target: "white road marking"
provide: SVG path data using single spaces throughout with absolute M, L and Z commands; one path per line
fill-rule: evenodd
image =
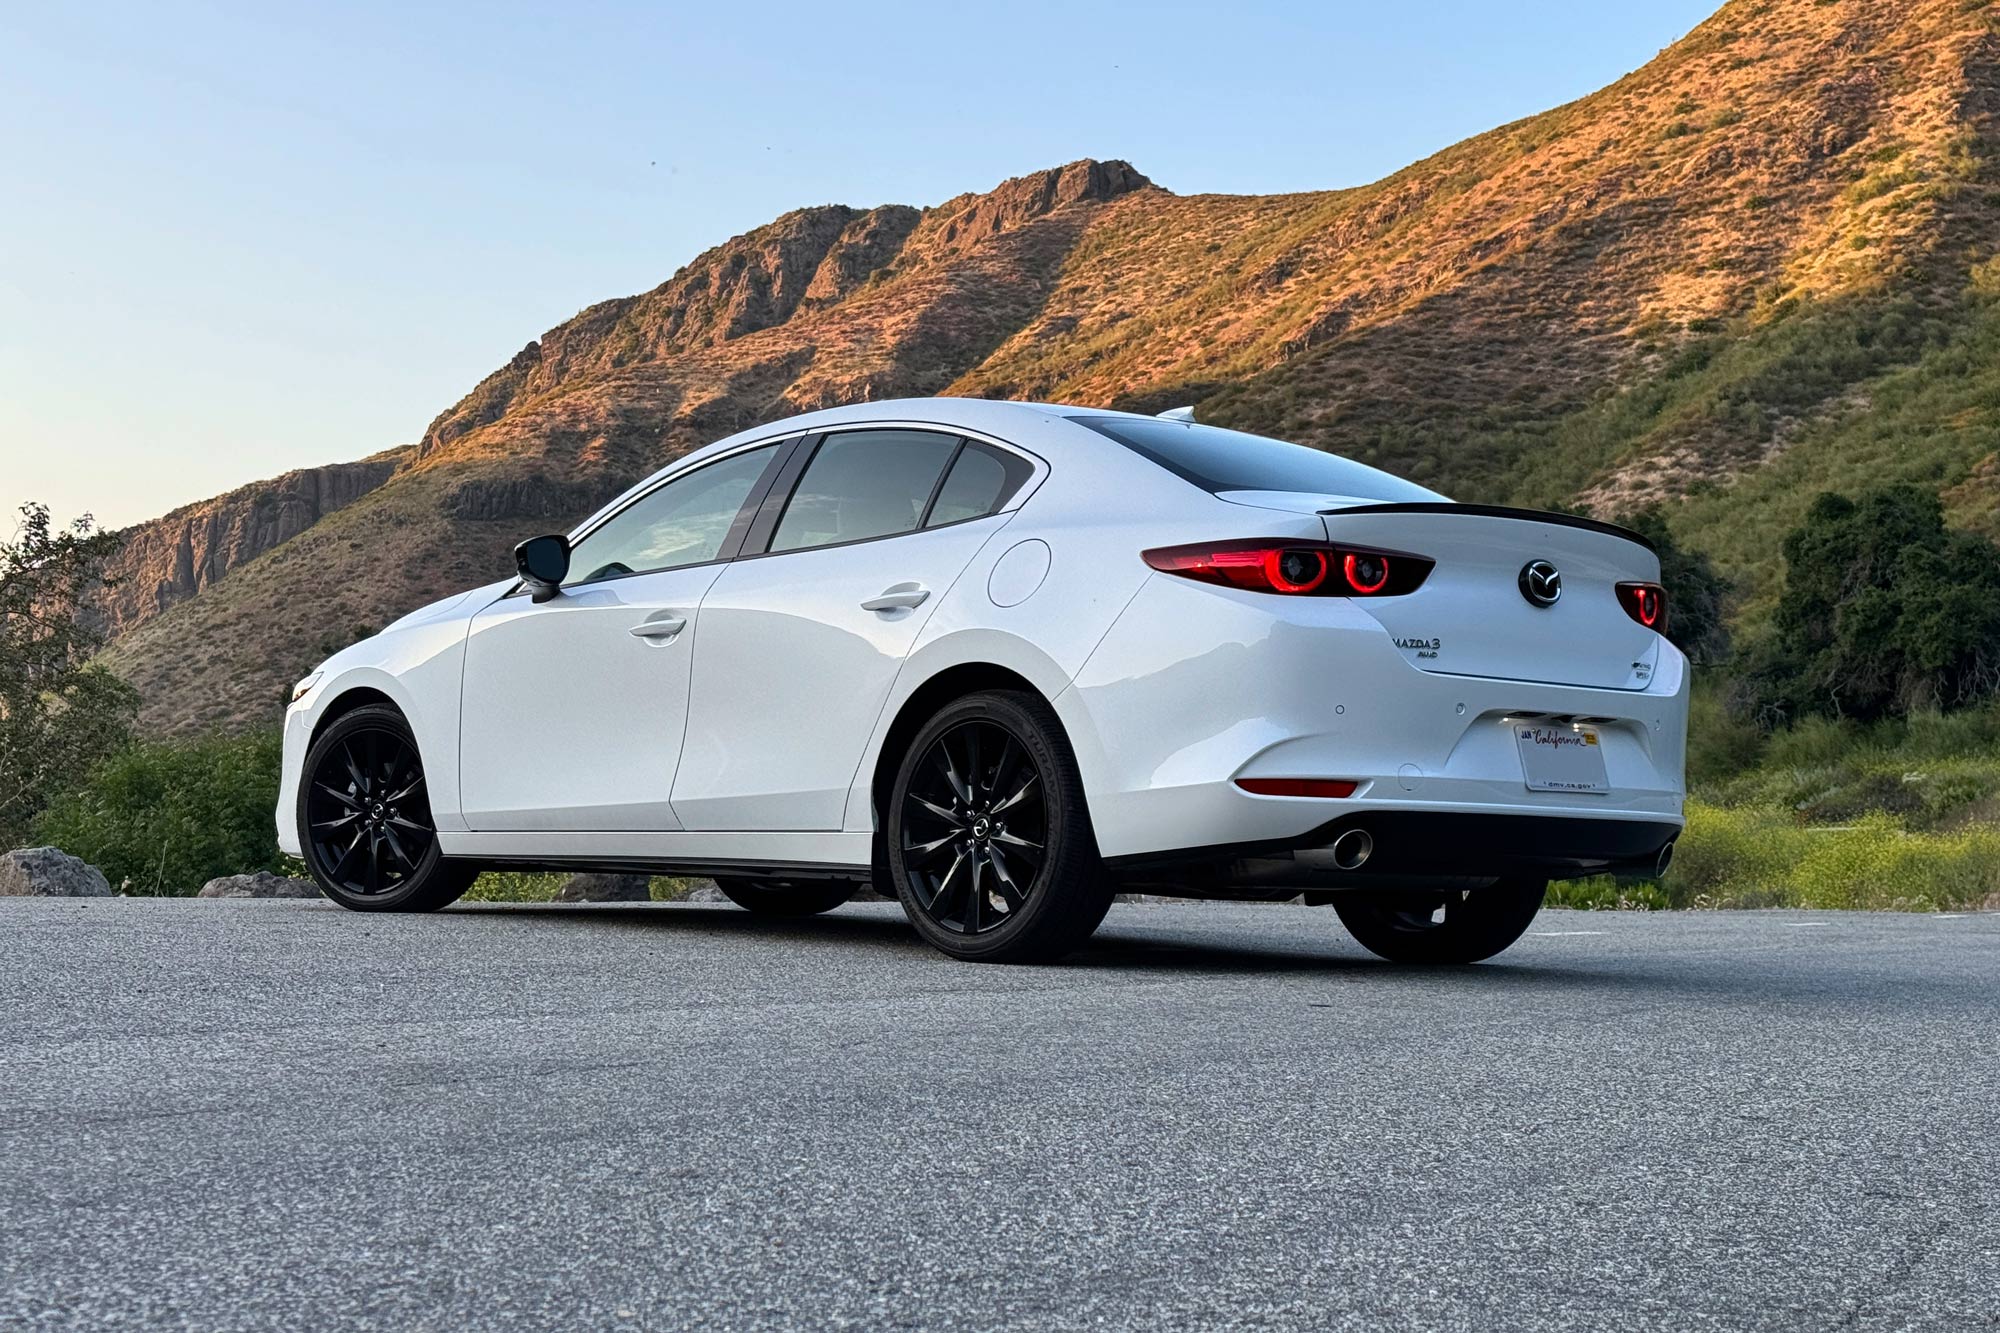
M 1827 926 L 1833 923 L 1822 921 L 1809 921 L 1807 922 L 1799 922 L 1779 923 L 1782 925 L 1797 928 L 1820 927 Z
M 1608 932 L 1589 930 L 1574 930 L 1570 931 L 1540 931 L 1531 933 L 1539 936 L 1550 937 L 1575 936 L 1593 936 L 1606 934 Z

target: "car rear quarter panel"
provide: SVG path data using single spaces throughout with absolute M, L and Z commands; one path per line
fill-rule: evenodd
M 884 740 L 910 697 L 945 670 L 969 664 L 996 665 L 1022 676 L 1052 703 L 1074 742 L 1076 726 L 1087 726 L 1067 687 L 1153 572 L 1141 556 L 1148 548 L 1185 542 L 1264 536 L 1318 538 L 1324 530 L 1317 516 L 1258 509 L 1219 500 L 1086 429 L 1061 423 L 1081 439 L 1004 529 L 983 547 L 946 596 L 903 664 L 851 786 L 844 827 L 851 831 L 873 828 L 872 780 Z M 1099 747 L 1075 746 L 1088 800 L 1113 771 L 1102 764 Z M 1036 544 L 1046 549 L 1046 570 L 1029 592 L 1022 596 L 1017 563 Z M 1008 560 L 1007 585 L 997 598 L 993 572 Z

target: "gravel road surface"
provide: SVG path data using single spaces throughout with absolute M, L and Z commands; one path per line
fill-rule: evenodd
M 1090 952 L 1054 968 L 953 964 L 920 944 L 893 905 L 852 905 L 820 920 L 774 924 L 725 907 L 464 906 L 427 918 L 367 918 L 316 901 L 0 901 L 0 1329 L 1347 1328 L 2000 1329 L 2000 916 L 1545 913 L 1525 941 L 1496 962 L 1465 969 L 1399 969 L 1364 954 L 1324 909 L 1187 905 L 1117 907 Z

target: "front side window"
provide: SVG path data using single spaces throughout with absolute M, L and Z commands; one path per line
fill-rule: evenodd
M 918 527 L 940 477 L 958 447 L 956 436 L 916 430 L 858 430 L 831 434 L 823 440 L 797 484 L 769 546 L 771 552 L 791 551 L 911 532 Z
M 645 495 L 579 541 L 571 552 L 569 587 L 622 576 L 701 564 L 718 559 L 733 524 L 780 446 L 773 444 L 708 464 Z

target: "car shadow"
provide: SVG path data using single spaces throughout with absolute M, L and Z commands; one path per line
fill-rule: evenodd
M 1769 953 L 1637 956 L 1625 951 L 1615 962 L 1578 956 L 1559 962 L 1515 960 L 1506 954 L 1473 966 L 1391 964 L 1350 943 L 1336 921 L 1286 914 L 1266 933 L 1236 921 L 1220 927 L 1153 926 L 1112 916 L 1082 949 L 1035 972 L 1157 978 L 1297 976 L 1373 984 L 1419 980 L 1428 991 L 1466 995 L 1538 993 L 1580 1003 L 1603 1000 L 1702 997 L 1726 1001 L 1829 1003 L 1895 1008 L 1916 999 L 1988 1013 L 2000 1010 L 1990 979 L 1918 973 L 1867 964 L 1866 955 L 1834 952 L 1805 965 Z M 917 961 L 957 967 L 927 945 L 900 913 L 840 911 L 801 919 L 757 916 L 731 906 L 698 904 L 467 904 L 451 910 L 467 915 L 532 917 L 625 928 L 898 951 Z

